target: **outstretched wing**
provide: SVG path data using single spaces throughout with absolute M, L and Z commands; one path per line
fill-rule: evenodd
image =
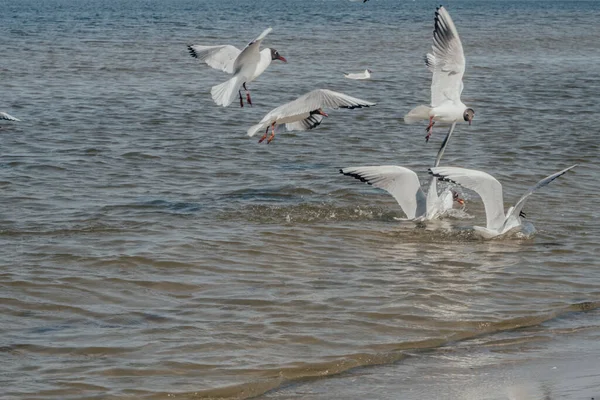
M 421 216 L 426 213 L 426 200 L 425 195 L 422 191 L 418 177 L 415 172 L 407 168 L 399 166 L 365 166 L 361 167 L 351 167 L 340 169 L 340 173 L 353 177 L 374 186 L 385 190 L 393 196 L 409 219 Z
M 295 100 L 278 107 L 264 117 L 268 120 L 280 119 L 306 113 L 323 108 L 334 108 L 332 109 L 345 108 L 350 109 L 368 107 L 375 105 L 374 103 L 363 100 L 341 93 L 325 89 L 316 89 L 302 96 Z
M 188 50 L 191 56 L 198 59 L 213 68 L 221 70 L 227 73 L 233 73 L 233 68 L 234 62 L 241 52 L 238 48 L 230 45 L 207 46 L 197 45 L 188 45 Z
M 0 119 L 4 120 L 15 121 L 20 121 L 20 120 L 4 112 L 0 112 Z
M 481 197 L 485 207 L 488 229 L 500 229 L 504 223 L 505 219 L 503 205 L 502 185 L 492 176 L 484 172 L 476 170 L 454 167 L 434 167 L 429 169 L 431 174 L 441 180 L 452 182 L 474 191 Z
M 568 171 L 572 169 L 577 166 L 577 164 L 572 166 L 555 173 L 544 178 L 528 189 L 526 193 L 520 198 L 513 208 L 510 209 L 507 216 L 507 221 L 512 216 L 518 217 L 522 210 L 528 197 L 532 195 L 535 191 L 547 185 L 551 182 L 564 174 Z
M 433 74 L 431 89 L 431 106 L 436 107 L 449 100 L 455 102 L 459 101 L 463 88 L 462 78 L 464 73 L 466 64 L 462 45 L 456 28 L 449 14 L 444 7 L 439 7 L 436 11 L 434 32 L 433 37 L 432 53 L 428 53 L 425 60 L 426 65 Z
M 237 73 L 241 67 L 244 63 L 257 64 L 260 60 L 260 45 L 262 41 L 273 29 L 269 27 L 260 34 L 257 38 L 252 41 L 242 50 L 240 54 L 236 59 L 234 63 L 233 69 L 233 73 Z

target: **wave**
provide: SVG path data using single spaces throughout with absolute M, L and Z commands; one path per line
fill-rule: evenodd
M 298 363 L 285 367 L 252 371 L 256 377 L 253 381 L 235 385 L 199 391 L 179 393 L 148 393 L 144 398 L 157 399 L 175 395 L 177 398 L 230 399 L 247 399 L 261 395 L 284 386 L 304 381 L 325 378 L 341 374 L 357 368 L 362 368 L 399 362 L 415 354 L 434 351 L 442 347 L 465 341 L 489 336 L 499 333 L 538 326 L 554 319 L 564 317 L 572 313 L 579 313 L 592 311 L 600 308 L 600 301 L 592 301 L 572 304 L 562 308 L 533 315 L 514 318 L 496 322 L 480 321 L 469 321 L 464 324 L 469 328 L 465 331 L 451 334 L 446 337 L 431 339 L 420 341 L 393 343 L 373 346 L 373 352 L 365 352 L 333 357 L 326 362 L 314 363 Z M 486 344 L 499 343 L 495 338 Z M 567 330 L 559 333 L 569 334 L 573 330 Z M 540 340 L 538 333 L 532 339 Z

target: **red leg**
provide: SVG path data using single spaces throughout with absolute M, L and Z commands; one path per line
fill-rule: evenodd
M 435 123 L 433 120 L 433 116 L 432 115 L 429 119 L 429 124 L 427 128 L 426 127 L 427 134 L 425 138 L 426 140 L 427 143 L 432 133 L 433 127 Z
M 244 82 L 243 87 L 246 92 L 246 98 L 247 102 L 251 107 L 252 105 L 252 100 L 251 102 L 250 92 L 246 87 L 246 82 L 245 84 Z
M 268 125 L 265 132 L 265 134 L 259 139 L 258 143 L 260 143 L 264 141 L 267 137 L 268 132 L 269 128 Z
M 271 134 L 268 140 L 267 139 L 267 143 L 269 143 L 274 139 L 275 135 L 275 127 L 276 123 L 274 121 L 271 126 L 271 130 L 272 130 Z

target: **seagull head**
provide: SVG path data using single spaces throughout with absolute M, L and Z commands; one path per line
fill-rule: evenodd
M 372 73 L 372 70 L 368 69 L 367 68 L 368 73 Z
M 311 115 L 317 114 L 320 115 L 327 117 L 328 117 L 328 114 L 323 111 L 323 109 L 319 108 L 319 109 L 311 111 L 310 114 Z
M 453 197 L 453 201 L 457 202 L 458 203 L 462 206 L 466 205 L 464 199 L 460 198 L 458 192 L 454 191 L 452 191 Z
M 467 108 L 464 112 L 463 117 L 466 122 L 467 120 L 470 126 L 474 117 L 475 111 L 471 108 Z
M 280 60 L 283 62 L 287 63 L 287 60 L 282 56 L 279 53 L 276 49 L 272 49 L 271 47 L 271 59 L 274 60 Z

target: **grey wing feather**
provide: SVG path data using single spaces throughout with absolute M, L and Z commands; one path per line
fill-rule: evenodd
M 422 216 L 426 214 L 426 198 L 421 188 L 418 177 L 414 171 L 404 167 L 386 165 L 388 166 L 373 166 L 351 167 L 340 169 L 340 173 L 353 177 L 374 186 L 385 190 L 393 196 L 409 219 L 413 219 Z
M 0 112 L 0 119 L 4 120 L 15 121 L 20 121 L 20 120 L 4 112 Z
M 314 114 L 301 121 L 290 123 L 285 124 L 286 129 L 289 131 L 304 131 L 312 129 L 320 125 L 324 117 L 323 115 L 318 114 Z
M 196 45 L 188 45 L 188 50 L 191 56 L 198 59 L 213 68 L 221 70 L 227 73 L 233 73 L 233 66 L 236 59 L 242 51 L 231 45 L 208 46 Z
M 572 166 L 555 173 L 544 178 L 528 189 L 526 193 L 522 196 L 511 210 L 510 214 L 507 217 L 507 221 L 510 216 L 519 216 L 525 204 L 527 199 L 537 190 L 547 185 L 570 170 L 577 166 L 577 164 Z
M 460 96 L 463 88 L 462 79 L 466 65 L 463 48 L 455 26 L 449 14 L 444 7 L 440 7 L 436 10 L 435 25 L 433 37 L 432 53 L 426 55 L 426 65 L 433 73 L 431 92 L 432 97 L 431 102 L 431 107 L 436 107 L 448 99 L 455 101 L 460 100 Z

